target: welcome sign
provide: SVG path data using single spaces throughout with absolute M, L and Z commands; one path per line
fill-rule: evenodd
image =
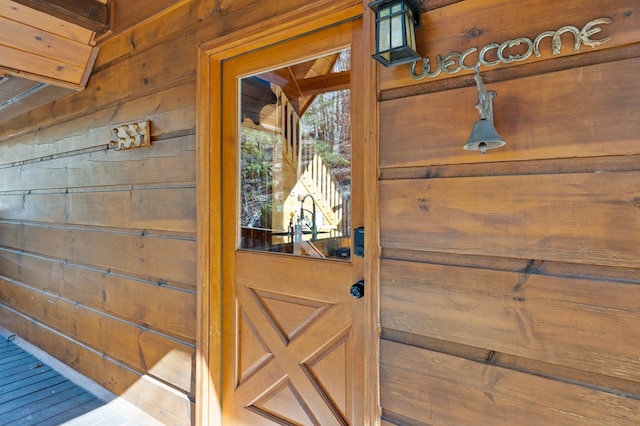
M 477 66 L 495 66 L 502 63 L 507 64 L 513 62 L 526 60 L 533 55 L 537 57 L 541 57 L 540 45 L 543 40 L 547 38 L 551 40 L 551 50 L 553 55 L 560 54 L 562 47 L 562 36 L 566 33 L 573 34 L 573 51 L 578 51 L 582 45 L 593 47 L 601 45 L 611 40 L 611 36 L 600 39 L 593 39 L 592 37 L 602 31 L 601 25 L 606 25 L 612 22 L 610 18 L 598 18 L 588 22 L 582 29 L 570 25 L 564 26 L 555 31 L 545 31 L 541 33 L 533 40 L 527 37 L 520 37 L 499 43 L 490 43 L 481 48 L 472 47 L 462 52 L 451 52 L 443 56 L 437 55 L 434 64 L 427 58 L 422 58 L 422 61 L 415 61 L 410 68 L 410 75 L 415 80 L 421 80 L 425 78 L 435 78 L 443 72 L 447 74 L 454 74 L 462 70 L 472 70 Z M 478 52 L 476 63 L 468 63 L 471 56 Z M 495 59 L 487 59 L 488 53 L 494 51 Z M 417 72 L 416 65 L 421 62 L 422 68 L 421 72 Z

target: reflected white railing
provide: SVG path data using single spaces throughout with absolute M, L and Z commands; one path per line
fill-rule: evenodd
M 280 87 L 274 86 L 278 106 L 277 110 L 281 112 L 279 121 L 282 137 L 282 151 L 284 161 L 288 163 L 292 169 L 297 171 L 298 183 L 302 185 L 306 193 L 312 196 L 316 204 L 317 210 L 321 215 L 321 220 L 316 219 L 318 226 L 318 230 L 326 231 L 333 230 L 342 235 L 349 235 L 349 228 L 348 220 L 343 220 L 350 217 L 350 198 L 340 190 L 340 186 L 320 156 L 315 153 L 305 167 L 300 134 L 300 118 L 283 91 Z
M 298 176 L 300 171 L 299 156 L 301 147 L 300 142 L 300 131 L 299 122 L 300 118 L 281 88 L 277 86 L 273 86 L 277 97 L 277 111 L 281 111 L 280 118 L 280 128 L 282 132 L 283 147 L 282 148 L 284 158 L 294 170 L 298 170 Z
M 342 194 L 336 181 L 320 156 L 315 154 L 301 175 L 299 181 L 313 198 L 316 204 L 317 210 L 322 214 L 322 221 L 318 221 L 318 230 L 338 230 L 344 235 L 348 235 L 347 223 L 342 219 L 348 217 L 349 211 L 349 199 Z

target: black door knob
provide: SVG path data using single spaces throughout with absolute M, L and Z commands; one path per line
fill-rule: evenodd
M 350 291 L 351 294 L 353 298 L 359 299 L 363 297 L 364 295 L 364 282 L 365 281 L 361 280 L 351 286 Z

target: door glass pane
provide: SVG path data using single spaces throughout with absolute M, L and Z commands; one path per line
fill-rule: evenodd
M 241 146 L 239 200 L 240 248 L 323 258 L 350 259 L 351 140 L 350 105 L 350 50 L 338 52 L 240 79 L 240 91 L 241 107 L 239 133 Z

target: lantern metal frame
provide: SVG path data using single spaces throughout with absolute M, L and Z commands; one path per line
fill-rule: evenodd
M 416 44 L 415 30 L 421 26 L 421 18 L 422 10 L 421 3 L 417 0 L 377 0 L 367 4 L 376 14 L 376 52 L 371 56 L 377 61 L 386 67 L 394 66 L 419 60 L 421 56 L 417 53 Z

